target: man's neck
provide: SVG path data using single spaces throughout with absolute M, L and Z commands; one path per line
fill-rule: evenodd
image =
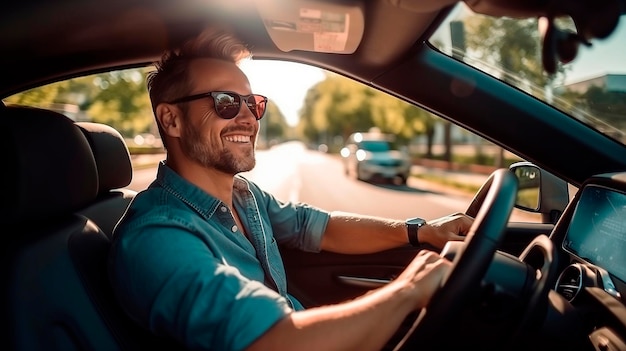
M 207 168 L 202 166 L 197 163 L 186 160 L 183 162 L 172 162 L 169 158 L 166 164 L 182 177 L 203 190 L 209 194 L 225 203 L 228 207 L 232 209 L 232 200 L 234 177 L 232 174 L 228 174 L 213 168 Z

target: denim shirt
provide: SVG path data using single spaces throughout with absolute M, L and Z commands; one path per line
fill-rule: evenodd
M 240 350 L 245 348 L 277 322 L 292 311 L 303 309 L 302 305 L 287 293 L 286 275 L 278 248 L 278 244 L 311 252 L 320 252 L 321 239 L 329 218 L 329 213 L 308 205 L 283 202 L 262 190 L 254 183 L 240 176 L 234 178 L 233 203 L 248 234 L 249 240 L 237 227 L 231 212 L 225 204 L 184 179 L 161 161 L 156 179 L 148 188 L 137 195 L 115 230 L 109 261 L 109 273 L 116 295 L 122 306 L 134 320 L 154 333 L 174 338 L 189 348 L 212 350 Z

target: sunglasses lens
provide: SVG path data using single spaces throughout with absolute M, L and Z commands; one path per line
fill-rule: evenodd
M 216 111 L 221 118 L 227 119 L 231 119 L 235 117 L 238 113 L 240 109 L 240 97 L 234 94 L 223 92 L 214 95 L 215 107 Z
M 224 119 L 232 119 L 239 113 L 241 106 L 241 98 L 245 99 L 245 103 L 257 120 L 260 120 L 264 115 L 266 107 L 266 98 L 260 95 L 255 95 L 241 96 L 235 93 L 227 92 L 217 92 L 212 94 L 215 104 L 215 109 L 219 116 Z
M 260 120 L 263 116 L 265 112 L 266 106 L 266 100 L 263 96 L 257 95 L 251 95 L 246 98 L 246 104 L 257 120 Z

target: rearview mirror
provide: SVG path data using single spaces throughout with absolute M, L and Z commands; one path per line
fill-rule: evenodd
M 568 187 L 567 182 L 531 163 L 523 161 L 512 164 L 509 168 L 516 176 L 518 180 L 518 191 L 514 207 L 524 210 L 542 214 L 542 223 L 555 223 L 563 212 L 569 201 Z

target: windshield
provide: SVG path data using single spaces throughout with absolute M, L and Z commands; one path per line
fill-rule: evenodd
M 626 143 L 626 49 L 626 25 L 623 17 L 614 31 L 608 38 L 595 40 L 591 43 L 578 45 L 576 58 L 566 63 L 556 61 L 553 74 L 545 74 L 545 66 L 542 62 L 542 41 L 539 29 L 545 24 L 545 20 L 531 19 L 497 18 L 474 14 L 464 3 L 460 3 L 430 39 L 430 43 L 443 52 L 516 87 L 564 112 L 621 143 Z M 574 31 L 575 27 L 570 18 L 556 18 L 555 25 L 564 31 Z

